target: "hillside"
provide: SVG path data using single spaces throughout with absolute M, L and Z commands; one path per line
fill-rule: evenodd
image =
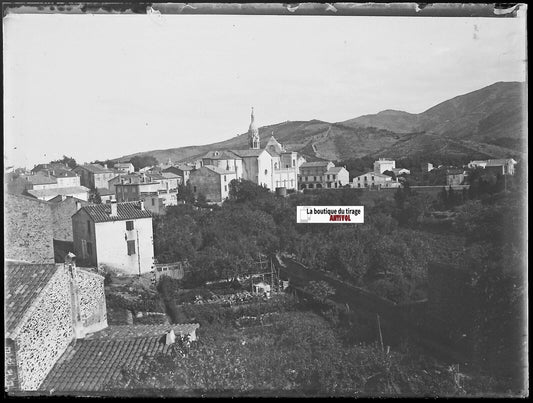
M 518 150 L 523 131 L 523 125 L 522 108 L 524 104 L 525 90 L 525 84 L 517 82 L 498 82 L 485 88 L 452 98 L 433 107 L 419 114 L 410 114 L 406 112 L 386 110 L 374 115 L 365 115 L 342 123 L 353 128 L 359 126 L 380 128 L 399 133 L 410 133 L 421 132 L 458 139 L 467 140 L 509 147 Z
M 524 127 L 522 108 L 525 95 L 525 83 L 511 82 L 499 82 L 482 89 L 447 100 L 419 114 L 413 114 L 396 110 L 385 110 L 373 115 L 367 115 L 337 123 L 331 123 L 318 120 L 304 121 L 289 121 L 259 128 L 262 143 L 266 142 L 272 134 L 291 151 L 297 151 L 312 159 L 319 158 L 335 160 L 368 156 L 385 156 L 396 158 L 429 155 L 467 156 L 478 158 L 501 158 L 510 156 L 521 157 L 521 140 Z M 127 160 L 135 155 L 151 155 L 161 162 L 195 160 L 211 150 L 247 148 L 247 134 L 242 134 L 224 141 L 205 145 L 150 151 L 120 157 L 115 160 Z

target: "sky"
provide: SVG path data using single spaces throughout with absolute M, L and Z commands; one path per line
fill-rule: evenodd
M 394 17 L 191 15 L 32 15 L 12 14 L 4 18 L 4 164 L 31 167 L 66 155 L 74 157 L 79 163 L 119 157 L 137 152 L 213 143 L 247 132 L 251 107 L 255 108 L 256 125 L 263 126 L 286 121 L 319 119 L 330 122 L 338 122 L 387 109 L 419 113 L 447 99 L 502 81 L 526 81 L 526 39 L 525 16 L 517 18 L 430 18 Z

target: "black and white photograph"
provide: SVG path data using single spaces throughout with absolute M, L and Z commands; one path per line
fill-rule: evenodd
M 527 4 L 516 3 L 133 3 L 3 2 L 4 287 L 4 397 L 299 397 L 529 398 L 528 250 Z

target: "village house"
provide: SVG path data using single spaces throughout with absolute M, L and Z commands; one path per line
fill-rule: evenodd
M 323 161 L 304 162 L 299 168 L 299 189 L 306 189 L 323 188 L 325 183 L 324 176 L 331 168 L 335 168 L 333 162 L 329 161 L 321 160 Z
M 112 201 L 116 201 L 116 197 L 115 190 L 110 189 L 100 188 L 99 190 L 98 188 L 98 193 L 100 196 L 101 203 L 109 203 Z
M 159 193 L 160 183 L 157 181 L 151 181 L 148 179 L 142 179 L 142 182 L 133 181 L 133 183 L 119 183 L 115 184 L 116 198 L 118 203 L 127 202 L 133 202 L 142 201 L 147 209 L 153 213 L 158 214 L 163 214 L 165 206 L 162 198 L 159 197 Z
M 95 188 L 97 189 L 102 188 L 108 188 L 108 181 L 117 175 L 116 171 L 107 168 L 107 166 L 102 166 L 98 164 L 86 164 L 84 165 L 80 165 L 73 169 L 74 172 L 80 176 L 80 181 L 82 185 L 90 189 Z
M 82 200 L 87 201 L 89 196 L 89 189 L 83 186 L 77 186 L 73 187 L 61 187 L 46 189 L 34 190 L 36 189 L 27 190 L 26 194 L 40 200 L 48 201 L 58 196 L 73 197 Z
M 66 254 L 73 251 L 73 238 L 71 217 L 78 209 L 87 204 L 87 202 L 70 196 L 57 196 L 48 202 L 21 195 L 6 194 L 4 206 L 6 213 L 5 217 L 6 235 L 5 248 L 4 252 L 7 258 L 20 260 L 32 263 L 44 263 L 63 262 Z
M 325 188 L 341 188 L 345 186 L 350 184 L 349 181 L 349 172 L 343 167 L 332 167 L 325 172 L 324 176 Z
M 394 181 L 390 176 L 378 173 L 378 172 L 371 171 L 364 174 L 354 177 L 352 183 L 352 188 L 380 189 L 383 188 L 397 188 L 401 186 L 401 185 L 398 181 Z
M 88 334 L 107 327 L 107 320 L 103 277 L 95 273 L 77 268 L 74 264 L 34 264 L 7 261 L 5 266 L 5 386 L 8 391 L 33 391 L 38 389 L 55 364 L 73 340 L 83 338 Z
M 394 171 L 392 170 L 396 168 L 395 160 L 390 160 L 386 158 L 379 158 L 378 160 L 374 162 L 374 171 L 375 173 L 379 173 L 381 174 L 386 171 Z
M 480 168 L 487 169 L 499 174 L 506 175 L 514 175 L 515 171 L 515 166 L 518 162 L 513 159 L 510 158 L 506 159 L 500 159 L 478 160 L 470 161 L 467 168 Z
M 4 224 L 5 230 L 4 253 L 6 259 L 14 259 L 32 263 L 54 263 L 54 246 L 53 242 L 54 232 L 54 222 L 51 210 L 50 203 L 30 197 L 22 195 L 13 195 L 9 193 L 5 195 L 4 203 L 5 219 Z
M 104 266 L 128 274 L 143 274 L 151 271 L 154 261 L 152 218 L 152 213 L 144 207 L 144 202 L 128 202 L 122 203 L 112 202 L 108 204 L 97 204 L 84 206 L 72 216 L 74 247 L 75 253 L 80 261 L 84 261 L 91 266 L 99 267 Z
M 176 166 L 172 166 L 163 170 L 162 172 L 168 172 L 176 174 L 180 178 L 180 182 L 177 184 L 186 184 L 189 180 L 190 173 L 196 168 L 193 166 L 185 164 L 180 164 Z
M 233 171 L 237 176 L 237 178 L 243 178 L 243 162 L 241 157 L 231 151 L 227 150 L 218 151 L 214 151 L 210 151 L 201 158 L 200 162 L 200 166 L 214 166 L 227 171 Z
M 421 167 L 422 171 L 427 173 L 428 172 L 432 171 L 434 168 L 433 164 L 428 162 L 427 163 L 423 163 Z
M 234 171 L 228 171 L 215 166 L 207 165 L 191 172 L 189 182 L 194 195 L 196 198 L 201 194 L 205 196 L 208 202 L 212 202 L 219 203 L 225 200 L 229 195 L 229 183 L 238 177 Z
M 119 163 L 115 163 L 113 167 L 117 173 L 133 173 L 134 171 L 134 165 L 128 162 L 124 163 L 117 162 Z

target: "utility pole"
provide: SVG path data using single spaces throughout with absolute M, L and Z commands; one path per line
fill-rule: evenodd
M 377 320 L 379 335 L 379 339 L 382 353 L 384 351 L 383 342 L 382 333 L 380 323 L 380 318 L 378 313 L 377 316 Z

